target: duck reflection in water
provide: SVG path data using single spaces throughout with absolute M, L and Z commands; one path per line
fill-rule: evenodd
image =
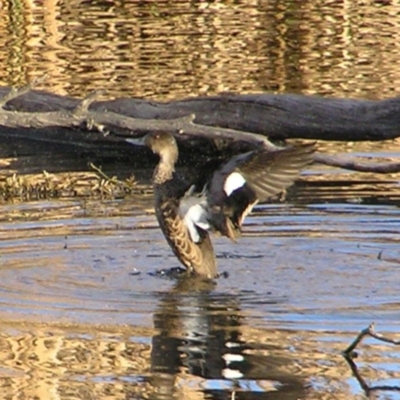
M 214 282 L 191 278 L 180 279 L 172 290 L 164 294 L 154 315 L 154 326 L 158 333 L 152 339 L 151 364 L 152 375 L 151 382 L 154 392 L 153 399 L 188 398 L 188 390 L 195 390 L 200 396 L 195 398 L 220 399 L 283 399 L 288 400 L 306 398 L 307 388 L 301 377 L 290 374 L 289 366 L 295 363 L 294 359 L 282 357 L 282 348 L 278 345 L 248 344 L 242 338 L 246 332 L 246 326 L 237 296 L 214 292 Z

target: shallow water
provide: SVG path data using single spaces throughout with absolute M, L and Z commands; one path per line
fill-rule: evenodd
M 287 203 L 261 205 L 247 221 L 244 237 L 236 245 L 223 238 L 214 238 L 220 271 L 229 271 L 229 276 L 209 285 L 156 278 L 148 273 L 178 265 L 161 235 L 152 212 L 151 196 L 133 197 L 118 201 L 63 200 L 0 205 L 0 392 L 5 399 L 286 399 L 357 399 L 361 398 L 400 399 L 399 348 L 368 338 L 360 347 L 355 369 L 340 354 L 361 330 L 375 320 L 378 331 L 399 338 L 400 189 L 398 175 L 357 174 L 315 166 Z M 20 86 L 46 75 L 37 88 L 63 95 L 85 96 L 94 89 L 106 89 L 105 98 L 135 96 L 165 100 L 227 92 L 245 93 L 258 92 L 297 93 L 375 99 L 399 96 L 399 27 L 400 3 L 394 0 L 252 2 L 164 1 L 34 1 L 26 2 L 11 1 L 0 3 L 0 84 Z M 399 141 L 377 143 L 321 144 L 320 152 L 361 155 L 377 162 L 381 157 L 400 159 Z
M 335 398 L 355 398 L 365 392 L 341 354 L 361 330 L 374 321 L 379 332 L 395 335 L 400 331 L 399 294 L 400 276 L 397 272 L 400 262 L 400 211 L 393 198 L 384 203 L 370 193 L 379 186 L 366 184 L 358 191 L 361 201 L 355 204 L 348 201 L 345 190 L 334 200 L 326 201 L 326 183 L 298 185 L 292 196 L 301 202 L 260 205 L 247 221 L 244 235 L 236 245 L 223 238 L 214 239 L 220 271 L 230 273 L 209 284 L 193 281 L 178 281 L 150 275 L 157 270 L 179 265 L 161 235 L 151 208 L 151 196 L 133 197 L 117 201 L 86 201 L 76 200 L 15 204 L 2 206 L 3 220 L 0 229 L 0 310 L 1 320 L 0 355 L 4 393 L 21 393 L 20 398 L 113 398 L 198 398 Z M 362 376 L 369 386 L 386 386 L 385 390 L 374 391 L 378 398 L 397 398 L 400 351 L 394 346 L 367 339 L 360 347 L 360 356 L 355 360 Z

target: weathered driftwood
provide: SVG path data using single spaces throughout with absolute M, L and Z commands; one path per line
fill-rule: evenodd
M 154 121 L 177 119 L 176 124 L 170 124 L 164 121 L 165 129 L 177 129 L 194 115 L 194 124 L 261 134 L 265 136 L 283 139 L 292 138 L 349 141 L 380 140 L 392 139 L 400 136 L 400 97 L 378 101 L 325 98 L 321 97 L 287 94 L 276 95 L 272 94 L 253 94 L 245 95 L 225 94 L 219 96 L 192 98 L 164 103 L 134 98 L 91 103 L 92 99 L 83 102 L 77 99 L 59 96 L 41 91 L 23 90 L 21 95 L 18 91 L 0 104 L 13 110 L 42 113 L 59 110 L 59 114 L 32 117 L 25 122 L 24 115 L 17 117 L 1 115 L 0 124 L 5 126 L 41 128 L 47 126 L 51 123 L 55 126 L 72 126 L 70 114 L 66 120 L 62 111 L 72 110 L 80 104 L 83 111 L 90 103 L 92 111 L 110 112 L 106 117 L 94 114 L 98 123 L 128 129 L 159 129 L 164 127 Z M 132 128 L 132 121 L 121 119 L 121 115 L 136 119 L 136 125 Z M 11 90 L 7 88 L 0 88 L 0 96 L 4 96 Z M 156 124 L 148 128 L 144 121 Z M 118 121 L 115 121 L 116 116 L 110 113 L 118 114 Z
M 190 137 L 213 139 L 226 139 L 273 147 L 266 137 L 282 139 L 290 138 L 355 141 L 360 140 L 384 140 L 400 136 L 400 98 L 378 101 L 335 99 L 295 95 L 241 95 L 227 94 L 219 96 L 188 99 L 164 103 L 138 99 L 119 99 L 111 101 L 95 102 L 96 95 L 82 101 L 25 88 L 13 91 L 0 87 L 0 136 L 1 140 L 0 157 L 14 155 L 27 156 L 45 152 L 53 154 L 68 154 L 71 159 L 78 156 L 82 159 L 90 155 L 92 161 L 108 159 L 121 160 L 132 158 L 132 146 L 126 143 L 122 138 L 141 135 L 145 132 L 162 129 Z M 318 154 L 315 161 L 349 169 L 382 173 L 400 171 L 400 163 L 386 163 L 375 165 L 339 159 Z M 135 160 L 143 164 L 143 156 Z

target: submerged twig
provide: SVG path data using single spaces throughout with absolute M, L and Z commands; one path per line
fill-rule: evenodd
M 375 385 L 375 386 L 368 384 L 359 371 L 357 366 L 353 360 L 357 355 L 354 351 L 357 345 L 367 336 L 372 337 L 380 341 L 396 345 L 400 345 L 400 340 L 396 340 L 385 336 L 375 331 L 374 323 L 371 323 L 368 327 L 362 330 L 348 347 L 344 350 L 343 355 L 346 361 L 350 367 L 353 374 L 355 378 L 365 393 L 368 398 L 372 392 L 381 391 L 400 391 L 400 386 L 382 385 Z
M 371 392 L 382 391 L 396 391 L 396 392 L 400 391 L 400 386 L 380 385 L 372 386 L 374 385 L 369 385 L 366 381 L 362 376 L 357 366 L 349 355 L 345 354 L 344 357 L 350 368 L 355 378 L 365 393 L 368 398 L 371 393 Z

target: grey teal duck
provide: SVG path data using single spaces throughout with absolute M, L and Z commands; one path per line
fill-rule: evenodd
M 204 187 L 198 187 L 182 178 L 175 170 L 175 165 L 178 159 L 178 148 L 174 136 L 165 132 L 152 132 L 140 140 L 161 158 L 154 171 L 153 178 L 155 209 L 157 220 L 164 235 L 173 252 L 189 273 L 207 278 L 213 278 L 218 275 L 216 261 L 212 243 L 208 231 L 217 231 L 234 241 L 239 236 L 243 221 L 256 204 L 282 192 L 292 184 L 301 170 L 313 161 L 314 145 L 308 144 L 274 150 L 261 149 L 234 156 L 212 173 Z M 140 144 L 135 140 L 128 140 L 133 143 Z

